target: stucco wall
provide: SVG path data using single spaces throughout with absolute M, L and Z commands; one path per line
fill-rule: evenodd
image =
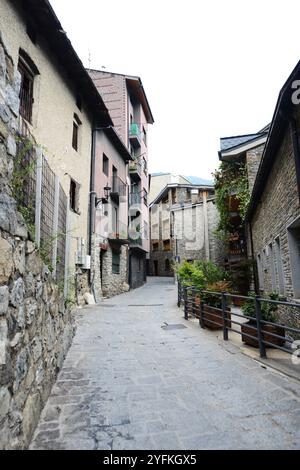
M 69 194 L 70 176 L 80 184 L 79 203 L 80 216 L 72 212 L 70 218 L 71 247 L 70 258 L 70 265 L 73 269 L 75 262 L 76 241 L 74 237 L 83 237 L 87 240 L 89 188 L 91 149 L 91 135 L 92 125 L 83 102 L 82 113 L 76 105 L 76 91 L 70 79 L 66 77 L 64 70 L 50 50 L 44 39 L 38 36 L 36 46 L 30 39 L 26 32 L 26 26 L 21 17 L 9 1 L 1 1 L 0 29 L 14 63 L 15 70 L 17 66 L 20 46 L 28 54 L 40 72 L 35 78 L 34 89 L 34 100 L 32 126 L 29 127 L 38 144 L 44 147 L 44 152 L 52 169 L 59 177 L 62 185 L 67 195 Z M 78 115 L 82 123 L 80 127 L 79 152 L 75 151 L 72 146 L 73 118 L 74 112 Z

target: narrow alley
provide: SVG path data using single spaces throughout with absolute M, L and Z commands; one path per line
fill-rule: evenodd
M 300 431 L 298 426 L 300 415 L 300 391 L 297 383 L 265 368 L 199 328 L 197 324 L 183 320 L 183 313 L 176 305 L 176 288 L 172 278 L 150 278 L 143 287 L 104 301 L 101 305 L 82 308 L 77 315 L 77 332 L 62 369 L 42 414 L 31 445 L 30 449 L 103 449 L 107 450 L 158 449 L 300 449 Z

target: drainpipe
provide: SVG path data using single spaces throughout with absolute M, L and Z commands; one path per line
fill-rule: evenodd
M 89 227 L 88 234 L 89 238 L 88 247 L 88 252 L 91 257 L 92 255 L 92 236 L 94 228 L 95 212 L 95 201 L 96 195 L 94 182 L 95 168 L 96 144 L 96 130 L 95 126 L 92 130 L 92 141 L 91 158 L 90 181 L 89 205 Z M 89 284 L 91 285 L 92 282 L 91 269 L 89 271 Z
M 291 130 L 291 134 L 293 146 L 293 150 L 295 163 L 296 175 L 298 191 L 299 203 L 300 201 L 300 155 L 299 142 L 297 130 L 297 123 L 294 117 L 291 117 L 290 120 Z

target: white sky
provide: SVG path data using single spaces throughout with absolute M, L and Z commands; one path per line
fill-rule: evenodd
M 211 178 L 211 173 L 218 164 L 219 137 L 256 132 L 271 120 L 280 88 L 300 58 L 300 2 L 296 0 L 212 0 L 208 1 L 194 0 L 50 0 L 76 51 L 87 67 L 90 50 L 92 69 L 104 66 L 106 71 L 136 75 L 141 77 L 156 122 L 149 131 L 149 171 L 169 171 L 176 174 L 195 175 L 205 178 Z

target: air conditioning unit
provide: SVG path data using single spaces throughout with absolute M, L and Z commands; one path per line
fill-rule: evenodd
M 91 268 L 91 256 L 89 255 L 85 255 L 84 257 L 83 255 L 83 260 L 82 267 L 83 269 L 90 270 Z

